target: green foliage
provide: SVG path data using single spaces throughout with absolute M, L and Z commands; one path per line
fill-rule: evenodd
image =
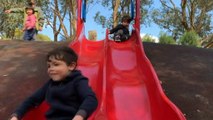
M 150 24 L 151 20 L 151 14 L 150 16 L 151 8 L 150 10 L 152 3 L 153 5 L 153 0 L 140 0 L 140 4 L 141 2 L 140 7 L 141 8 L 140 11 L 141 9 L 140 14 L 141 14 L 140 17 L 141 15 L 140 23 L 146 26 L 148 26 Z
M 170 33 L 173 37 L 173 38 L 177 39 L 179 36 L 180 35 L 184 32 L 184 28 L 181 25 L 181 21 L 178 17 L 178 15 L 175 15 L 175 14 L 177 10 L 173 9 L 175 10 L 169 12 L 166 8 L 162 8 L 162 11 L 161 9 L 157 9 L 153 10 L 151 15 L 153 20 L 160 28 L 165 29 L 166 29 L 168 33 Z
M 26 3 L 26 1 L 24 0 L 1 0 L 0 9 L 0 33 L 1 35 L 5 35 L 6 38 L 13 38 L 15 34 L 15 28 L 19 28 L 23 25 L 19 23 L 22 23 L 23 19 L 23 15 L 19 14 L 5 14 L 5 12 L 4 11 L 9 9 L 11 8 L 24 7 Z
M 143 42 L 155 42 L 155 38 L 154 40 L 149 34 L 148 36 L 147 34 L 142 38 Z
M 159 43 L 164 44 L 176 44 L 176 43 L 172 36 L 170 36 L 165 33 L 160 33 L 159 42 Z
M 101 25 L 102 25 L 103 28 L 107 27 L 106 26 L 106 17 L 102 15 L 100 15 L 100 12 L 97 12 L 94 18 L 95 22 Z
M 212 0 L 191 0 L 193 1 L 187 0 L 178 1 L 174 0 L 160 0 L 162 8 L 154 9 L 152 13 L 152 18 L 154 22 L 162 28 L 167 30 L 173 37 L 176 41 L 177 40 L 179 39 L 181 35 L 185 33 L 185 31 L 189 31 L 194 30 L 198 35 L 202 37 L 206 36 L 211 33 L 213 29 L 211 25 L 212 18 L 213 2 Z
M 24 14 L 22 13 L 13 13 L 7 14 L 6 15 L 5 10 L 8 10 L 12 8 L 23 8 L 27 5 L 30 0 L 1 0 L 0 9 L 0 37 L 11 39 L 20 39 L 22 35 L 21 31 L 17 30 L 19 29 L 22 29 L 23 25 L 23 18 Z M 35 0 L 39 7 L 39 5 L 41 5 L 45 6 L 47 4 L 43 4 L 43 3 L 48 0 Z
M 36 40 L 43 41 L 52 41 L 47 35 L 39 34 L 36 36 Z
M 16 39 L 22 39 L 23 35 L 23 31 L 20 29 L 16 28 L 15 31 L 15 36 L 14 34 L 15 38 Z
M 99 24 L 100 26 L 101 24 L 103 28 L 108 27 L 106 28 L 111 28 L 112 25 L 113 27 L 113 13 L 110 14 L 110 16 L 106 16 L 105 10 L 104 12 L 102 12 L 98 11 L 95 16 L 94 18 L 95 22 Z M 140 24 L 147 23 L 149 23 L 150 22 L 149 15 L 148 15 L 150 7 L 153 1 L 154 0 L 140 0 L 141 4 L 141 8 L 140 10 L 142 18 L 140 22 L 142 23 Z M 117 18 L 118 16 L 118 21 L 121 21 L 121 16 L 125 14 L 129 14 L 130 16 L 130 0 L 120 0 L 120 4 L 117 14 L 118 12 Z M 108 12 L 113 12 L 115 4 L 115 2 L 117 0 L 114 0 L 114 2 L 113 2 L 109 0 L 101 0 L 101 1 L 99 0 L 102 6 L 105 7 Z M 146 25 L 148 24 L 144 24 Z
M 5 34 L 1 34 L 0 36 L 0 40 L 9 40 L 6 36 Z
M 183 36 L 180 38 L 179 43 L 179 44 L 183 45 L 196 46 L 200 46 L 200 38 L 196 33 L 195 31 L 188 31 L 190 32 L 185 32 Z
M 210 34 L 210 35 L 204 38 L 202 38 L 201 42 L 201 46 L 205 48 L 213 48 L 213 34 Z

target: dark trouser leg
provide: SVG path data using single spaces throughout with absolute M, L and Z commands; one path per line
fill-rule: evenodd
M 29 34 L 29 38 L 31 38 L 28 40 L 32 41 L 35 40 L 34 37 L 36 33 L 36 31 L 33 27 L 33 29 L 28 30 Z
M 29 32 L 30 31 L 26 30 L 25 29 L 23 39 L 26 41 L 30 40 Z
M 35 39 L 33 38 L 36 32 L 36 30 L 34 29 L 28 29 L 30 30 L 26 30 L 24 33 L 24 35 L 23 39 L 27 41 L 30 41 Z

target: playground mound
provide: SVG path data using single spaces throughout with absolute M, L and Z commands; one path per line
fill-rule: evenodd
M 170 45 L 160 44 L 148 43 L 144 43 L 144 48 L 147 56 L 151 62 L 154 68 L 155 69 L 160 80 L 165 93 L 169 98 L 172 102 L 176 104 L 186 116 L 187 120 L 213 120 L 213 94 L 212 96 L 213 88 L 213 49 L 207 49 L 191 47 L 184 46 Z
M 168 97 L 175 105 L 179 107 L 181 111 L 185 114 L 187 120 L 209 120 L 213 119 L 213 106 L 212 104 L 213 98 L 212 94 L 213 90 L 213 49 L 207 49 L 190 47 L 173 45 L 169 45 L 150 43 L 144 43 L 144 48 L 147 56 L 151 62 L 161 82 L 165 93 Z M 29 95 L 47 81 L 48 77 L 46 73 L 46 67 L 45 56 L 48 51 L 58 46 L 63 45 L 67 45 L 67 42 L 43 42 L 35 41 L 31 42 L 17 41 L 12 40 L 10 41 L 0 41 L 0 118 L 4 120 L 8 119 L 9 116 L 18 105 L 22 101 Z

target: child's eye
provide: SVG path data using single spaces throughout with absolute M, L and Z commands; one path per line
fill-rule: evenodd
M 53 63 L 54 66 L 59 66 L 59 64 L 57 63 Z

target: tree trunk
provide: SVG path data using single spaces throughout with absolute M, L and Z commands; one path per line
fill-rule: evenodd
M 72 40 L 73 37 L 76 33 L 77 27 L 76 22 L 77 24 L 77 16 L 76 18 L 77 14 L 76 12 L 77 6 L 76 0 L 71 0 L 71 3 L 69 7 L 70 11 L 69 14 L 70 20 L 69 18 L 70 24 L 70 36 Z
M 116 0 L 115 2 L 113 14 L 113 21 L 114 21 L 113 25 L 114 27 L 117 26 L 118 22 L 118 16 L 117 12 L 118 14 L 118 9 L 121 1 L 120 0 Z
M 58 37 L 56 25 L 57 19 L 57 17 L 54 11 L 53 25 L 53 29 L 54 37 L 54 42 L 57 42 L 58 41 L 57 38 Z M 54 3 L 57 4 L 58 1 L 56 0 L 54 0 Z M 57 5 L 55 5 L 55 6 L 56 6 Z

